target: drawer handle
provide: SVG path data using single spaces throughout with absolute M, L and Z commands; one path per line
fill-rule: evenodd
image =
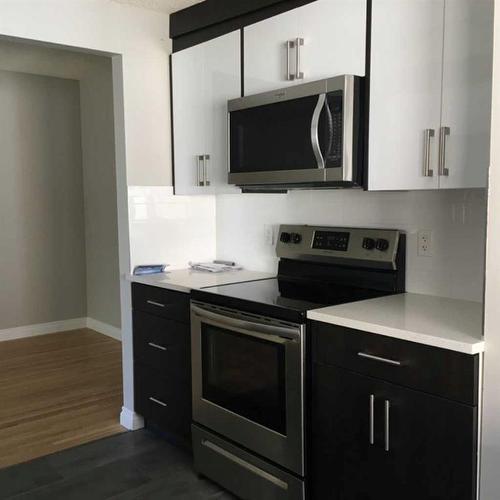
M 399 361 L 389 359 L 376 356 L 361 352 L 359 352 L 356 354 L 360 357 L 371 360 L 381 362 L 395 366 L 401 366 L 401 362 Z
M 162 351 L 167 351 L 167 348 L 163 346 L 150 342 L 148 344 L 149 346 Z
M 167 407 L 167 404 L 153 397 L 149 397 L 149 400 L 163 407 Z
M 160 303 L 152 300 L 147 300 L 147 304 L 152 305 L 158 307 L 165 308 L 165 304 Z

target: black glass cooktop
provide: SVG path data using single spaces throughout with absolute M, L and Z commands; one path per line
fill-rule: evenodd
M 274 278 L 212 287 L 201 290 L 192 290 L 192 299 L 211 303 L 266 316 L 270 316 L 289 321 L 302 322 L 305 318 L 308 310 L 314 309 L 330 305 L 334 305 L 377 297 L 388 293 L 365 288 L 336 283 L 288 278 Z

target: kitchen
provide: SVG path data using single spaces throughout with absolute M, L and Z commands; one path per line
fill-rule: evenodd
M 152 115 L 130 144 L 140 103 L 131 90 L 140 88 L 139 66 L 126 66 L 139 55 L 132 49 L 123 60 L 124 135 L 116 143 L 127 151 L 117 161 L 124 380 L 123 426 L 131 430 L 145 427 L 194 452 L 194 470 L 240 498 L 495 498 L 496 433 L 493 360 L 488 366 L 488 306 L 496 313 L 488 288 L 495 285 L 494 247 L 490 247 L 485 267 L 485 250 L 496 215 L 485 213 L 495 194 L 494 161 L 497 145 L 490 139 L 493 45 L 493 2 L 367 0 L 261 1 L 235 3 L 209 0 L 170 15 L 171 79 L 162 72 L 159 81 L 171 84 L 172 148 L 168 143 L 168 127 L 151 100 L 143 103 Z M 37 28 L 13 27 L 18 22 L 14 7 L 0 28 L 5 35 L 48 40 Z M 212 274 L 188 269 L 188 263 L 216 260 L 240 264 L 245 269 Z M 165 275 L 130 276 L 135 265 L 169 263 Z M 53 42 L 82 46 L 89 44 L 62 32 Z M 139 155 L 142 141 L 153 146 L 150 169 Z M 173 177 L 158 159 L 172 153 Z M 161 92 L 147 75 L 153 98 Z M 483 301 L 487 305 L 483 336 Z M 158 101 L 165 106 L 168 92 Z

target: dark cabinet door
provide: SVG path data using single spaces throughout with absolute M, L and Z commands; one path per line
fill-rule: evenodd
M 471 500 L 476 498 L 476 457 L 477 447 L 476 432 L 477 408 L 402 387 L 336 367 L 314 364 L 310 485 L 313 499 L 334 500 Z

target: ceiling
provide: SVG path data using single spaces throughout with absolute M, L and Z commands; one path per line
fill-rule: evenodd
M 111 0 L 119 3 L 132 5 L 141 8 L 163 12 L 168 13 L 180 10 L 194 4 L 201 2 L 203 0 Z

